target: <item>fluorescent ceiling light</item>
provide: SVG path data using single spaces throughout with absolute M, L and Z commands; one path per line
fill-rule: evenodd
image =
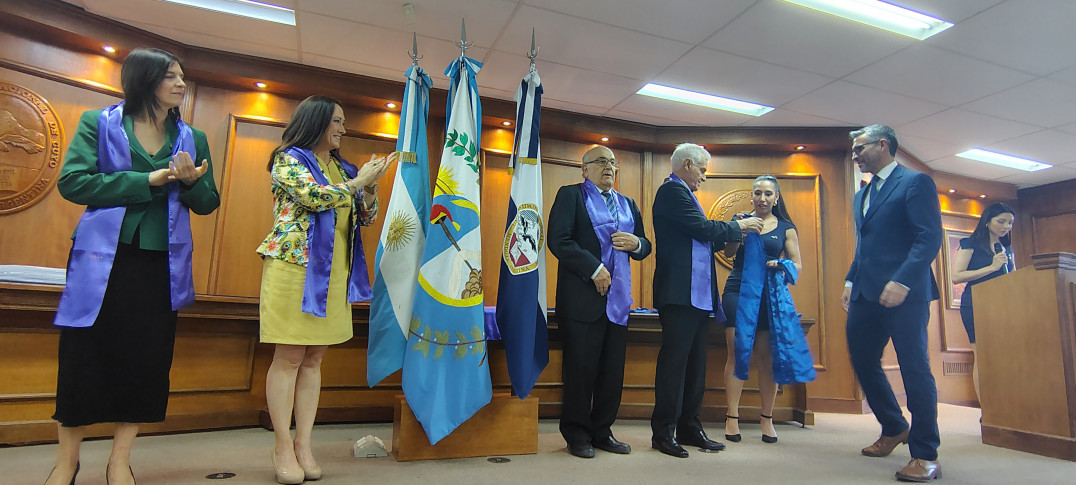
M 159 0 L 166 2 L 240 16 L 288 25 L 295 26 L 295 17 L 294 10 L 274 5 L 251 0 Z
M 978 149 L 971 149 L 964 152 L 958 153 L 956 156 L 1001 166 L 1011 168 L 1027 171 L 1036 171 L 1052 167 L 1052 165 L 1009 155 Z
M 754 116 L 760 116 L 773 110 L 773 107 L 717 96 L 650 83 L 635 93 L 642 95 L 675 101 Z
M 952 23 L 892 4 L 877 0 L 784 0 L 788 2 L 903 35 L 922 40 L 934 35 L 953 26 Z

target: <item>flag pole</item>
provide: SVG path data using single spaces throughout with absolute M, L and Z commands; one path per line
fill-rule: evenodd
M 467 42 L 465 19 L 461 19 L 461 37 L 460 41 L 456 42 L 456 45 L 461 48 L 461 58 L 466 57 L 466 53 L 467 49 L 474 46 L 474 42 Z
M 419 51 L 417 45 L 417 32 L 413 32 L 413 47 L 411 51 L 407 51 L 408 56 L 412 59 L 414 66 L 417 66 L 419 62 L 424 56 L 419 55 Z
M 531 46 L 530 50 L 527 56 L 530 61 L 529 70 L 530 72 L 534 72 L 536 69 L 535 64 L 535 60 L 541 47 L 536 47 L 535 42 L 535 30 L 532 26 Z

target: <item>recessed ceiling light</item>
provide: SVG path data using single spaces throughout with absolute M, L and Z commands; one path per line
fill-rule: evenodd
M 384 105 L 388 108 L 391 109 L 393 109 L 397 107 L 397 105 L 396 104 L 392 102 L 389 102 Z
M 978 197 L 982 198 L 986 198 L 986 195 L 984 194 L 982 194 Z
M 254 85 L 258 88 L 263 89 L 267 87 L 267 84 L 263 82 L 255 82 Z
M 804 150 L 806 147 L 803 145 L 798 145 L 796 148 L 796 150 Z
M 251 0 L 160 0 L 166 2 L 250 18 L 288 25 L 295 26 L 295 15 L 294 10 L 287 8 Z
M 956 189 L 949 189 L 948 192 L 951 193 L 955 193 L 956 191 Z
M 791 3 L 885 30 L 921 40 L 932 36 L 953 26 L 953 24 L 909 9 L 879 0 L 784 0 Z
M 1001 166 L 1011 168 L 1027 171 L 1035 171 L 1053 167 L 1052 165 L 1032 160 L 975 148 L 956 154 L 956 156 Z
M 512 122 L 508 121 L 502 121 L 501 123 L 502 125 L 507 127 L 512 125 Z
M 607 142 L 611 139 L 608 137 L 607 137 L 604 136 L 599 139 L 603 142 Z
M 102 50 L 106 52 L 111 54 L 116 52 L 116 50 L 113 46 L 109 45 L 103 45 Z
M 639 90 L 637 94 L 680 102 L 716 109 L 754 116 L 760 116 L 773 110 L 773 107 L 707 94 L 690 91 L 672 87 L 649 83 Z

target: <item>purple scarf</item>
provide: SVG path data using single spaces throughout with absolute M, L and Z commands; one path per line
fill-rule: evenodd
M 701 310 L 713 311 L 719 323 L 727 320 L 720 306 L 714 309 L 711 276 L 713 255 L 710 244 L 692 238 L 691 267 L 691 305 Z M 690 196 L 701 214 L 705 217 L 705 213 L 695 195 L 688 186 Z M 670 174 L 666 181 L 674 181 L 687 187 L 686 183 L 675 174 Z
M 606 314 L 611 322 L 623 326 L 627 326 L 628 314 L 632 303 L 631 290 L 631 272 L 629 256 L 626 252 L 614 250 L 611 240 L 612 234 L 618 231 L 630 233 L 634 231 L 635 222 L 628 200 L 614 190 L 609 190 L 616 202 L 618 211 L 618 221 L 614 221 L 604 198 L 596 186 L 589 180 L 585 180 L 582 186 L 584 203 L 600 245 L 602 263 L 611 274 L 612 281 L 607 294 Z
M 310 212 L 310 223 L 307 240 L 309 253 L 303 290 L 304 294 L 301 306 L 302 312 L 325 318 L 333 251 L 336 219 L 335 208 L 318 212 Z M 355 225 L 353 237 L 354 241 L 351 266 L 348 279 L 348 303 L 369 300 L 372 296 L 360 232 L 360 226 Z M 300 161 L 318 184 L 323 186 L 330 185 L 311 150 L 295 147 L 291 147 L 284 152 Z M 357 177 L 358 169 L 337 154 L 333 154 L 340 162 L 349 178 Z M 362 198 L 361 193 L 356 202 L 361 202 Z M 356 204 L 354 210 L 359 210 Z
M 100 311 L 115 255 L 126 206 L 110 207 L 88 207 L 79 222 L 68 265 L 66 284 L 60 300 L 54 325 L 76 327 L 91 327 Z M 174 312 L 195 300 L 192 271 L 192 240 L 189 210 L 179 202 L 179 182 L 166 183 L 168 210 L 168 243 L 171 308 Z M 98 120 L 98 172 L 108 174 L 130 170 L 132 165 L 130 143 L 123 126 L 123 102 L 103 110 Z M 181 151 L 187 152 L 195 160 L 197 155 L 191 128 L 177 117 L 178 135 L 172 157 Z

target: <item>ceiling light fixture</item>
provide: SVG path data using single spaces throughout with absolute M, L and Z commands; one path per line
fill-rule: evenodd
M 607 142 L 611 139 L 608 137 L 607 137 L 604 136 L 599 139 L 603 142 Z
M 649 83 L 639 90 L 637 94 L 680 102 L 753 116 L 760 116 L 773 110 L 773 107 L 707 94 L 690 91 L 672 87 Z
M 391 109 L 397 108 L 395 107 L 397 106 L 396 104 L 392 102 L 389 102 L 384 105 L 388 108 Z
M 986 195 L 984 194 L 980 194 L 980 196 L 978 197 L 982 198 L 986 198 Z
M 102 45 L 102 50 L 106 52 L 111 54 L 116 52 L 116 50 L 113 46 L 109 45 L 104 45 L 103 47 Z
M 956 191 L 956 189 L 949 189 L 948 192 L 951 193 L 955 193 Z
M 251 0 L 159 0 L 165 2 L 187 6 L 266 21 L 295 26 L 295 15 L 294 10 L 287 8 Z
M 254 84 L 257 88 L 264 89 L 267 87 L 267 84 L 259 81 L 260 82 L 255 82 Z
M 953 24 L 903 7 L 877 0 L 784 0 L 788 2 L 881 29 L 922 40 L 932 36 L 953 26 Z
M 508 121 L 503 121 L 500 123 L 504 126 L 508 127 L 512 125 L 512 122 Z
M 1005 167 L 1028 171 L 1036 171 L 1052 167 L 1052 165 L 1032 160 L 975 148 L 956 154 L 956 156 Z
M 796 148 L 796 150 L 805 150 L 805 145 L 798 145 Z

